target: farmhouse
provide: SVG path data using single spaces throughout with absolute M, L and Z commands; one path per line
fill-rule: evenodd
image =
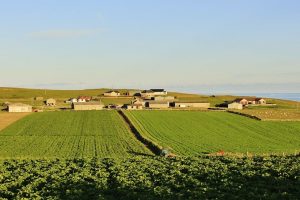
M 155 109 L 168 108 L 170 107 L 170 103 L 165 101 L 148 101 L 145 103 L 145 107 Z
M 172 107 L 179 108 L 208 108 L 210 107 L 210 103 L 194 102 L 174 102 L 170 105 L 172 105 Z
M 56 100 L 52 98 L 46 100 L 46 105 L 49 106 L 56 106 Z
M 82 110 L 102 110 L 104 108 L 104 104 L 103 104 L 100 102 L 75 102 L 72 104 L 72 108 L 77 111 Z
M 113 97 L 117 97 L 121 95 L 122 94 L 118 91 L 108 91 L 104 93 L 104 96 Z
M 234 100 L 234 102 L 239 103 L 243 105 L 254 104 L 266 104 L 266 100 L 262 98 L 238 98 Z
M 80 96 L 77 98 L 77 102 L 88 102 L 92 100 L 92 97 L 88 96 Z M 74 100 L 74 102 L 75 102 L 75 101 Z
M 242 110 L 243 108 L 243 104 L 237 103 L 238 102 L 234 102 L 229 104 L 228 105 L 228 109 L 233 109 Z
M 32 112 L 32 106 L 25 104 L 20 103 L 17 103 L 13 104 L 9 104 L 8 107 L 8 112 Z

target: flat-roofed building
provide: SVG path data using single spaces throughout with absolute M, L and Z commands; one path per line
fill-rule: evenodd
M 238 102 L 234 102 L 229 104 L 228 105 L 228 109 L 233 109 L 242 110 L 243 108 L 243 104 L 237 103 Z
M 210 103 L 196 102 L 174 102 L 170 105 L 172 105 L 172 107 L 179 108 L 208 108 L 210 107 Z
M 102 110 L 104 108 L 104 104 L 103 104 L 100 102 L 75 102 L 72 104 L 72 108 L 77 111 L 82 110 Z
M 147 101 L 145 104 L 145 105 L 147 108 L 158 109 L 168 108 L 170 107 L 170 103 L 165 101 Z
M 10 104 L 6 107 L 8 107 L 8 112 L 32 112 L 32 106 L 30 105 L 25 104 L 21 103 L 13 103 L 15 104 Z

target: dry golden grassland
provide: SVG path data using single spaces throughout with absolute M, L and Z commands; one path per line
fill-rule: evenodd
M 269 120 L 288 121 L 300 121 L 300 108 L 299 110 L 295 109 L 244 109 L 246 110 L 239 111 L 239 112 L 255 116 L 263 120 Z
M 10 113 L 2 112 L 4 113 L 0 113 L 0 131 L 2 130 L 11 124 L 28 115 L 32 113 Z

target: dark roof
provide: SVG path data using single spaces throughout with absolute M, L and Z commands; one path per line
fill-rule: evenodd
M 156 92 L 164 92 L 166 90 L 162 89 L 150 89 L 151 91 Z
M 246 99 L 248 101 L 258 101 L 264 98 L 249 97 L 247 98 L 238 98 L 233 101 L 240 101 L 244 99 Z
M 101 102 L 74 102 L 73 105 L 103 105 L 103 103 Z
M 86 96 L 79 96 L 78 99 L 92 99 L 92 97 Z
M 153 93 L 153 91 L 151 90 L 144 90 L 140 93 Z
M 148 90 L 143 90 L 142 93 L 147 93 L 160 92 L 165 92 L 165 90 L 163 89 L 152 89 Z
M 16 107 L 14 106 L 19 107 L 26 107 L 24 106 L 28 107 L 32 107 L 33 106 L 21 103 L 15 103 L 7 105 L 10 107 Z
M 117 93 L 121 93 L 119 91 L 115 90 L 110 90 L 112 91 L 108 91 L 104 93 L 110 93 L 114 92 Z
M 167 101 L 146 101 L 150 104 L 168 104 L 171 102 Z

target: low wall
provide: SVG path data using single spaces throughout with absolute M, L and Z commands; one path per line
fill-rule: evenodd
M 246 117 L 257 120 L 262 121 L 262 119 L 252 115 L 247 114 L 234 111 L 228 110 L 226 111 L 233 114 L 235 114 Z
M 119 110 L 118 112 L 128 125 L 132 132 L 138 140 L 144 144 L 150 151 L 156 155 L 160 155 L 162 151 L 162 148 L 153 143 L 152 141 L 142 136 L 132 123 L 122 110 Z

